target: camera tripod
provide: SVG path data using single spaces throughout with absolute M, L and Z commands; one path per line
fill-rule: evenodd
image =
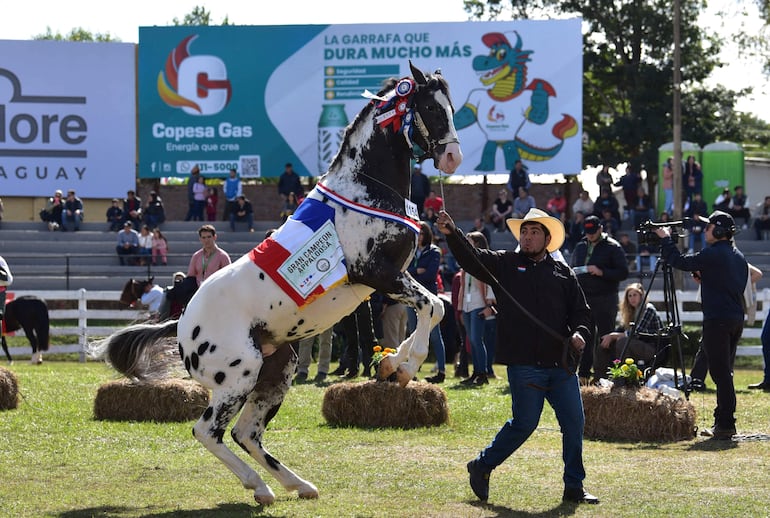
M 659 256 L 642 300 L 635 316 L 637 322 L 645 308 L 649 294 L 658 273 L 662 270 L 663 278 L 663 290 L 666 318 L 665 327 L 657 336 L 658 346 L 650 367 L 645 370 L 645 381 L 654 373 L 654 369 L 663 365 L 671 352 L 675 387 L 683 392 L 687 401 L 692 388 L 686 380 L 682 342 L 682 340 L 690 340 L 683 332 L 676 298 L 676 290 L 674 280 L 673 267 L 665 261 L 663 257 Z M 639 337 L 639 332 L 635 326 L 631 329 L 630 338 Z

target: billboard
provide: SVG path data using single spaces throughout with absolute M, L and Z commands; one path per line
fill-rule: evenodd
M 409 60 L 427 72 L 440 69 L 450 84 L 458 131 L 465 160 L 458 174 L 507 173 L 516 159 L 522 159 L 532 173 L 580 173 L 581 165 L 582 87 L 582 43 L 580 19 L 542 21 L 280 26 L 140 27 L 138 70 L 140 177 L 186 176 L 196 163 L 205 176 L 224 176 L 234 167 L 245 177 L 278 176 L 289 161 L 301 175 L 322 175 L 339 147 L 342 130 L 365 105 L 364 89 L 377 93 L 385 79 L 409 75 Z
M 0 41 L 0 191 L 5 196 L 51 196 L 56 189 L 75 189 L 79 197 L 106 198 L 125 195 L 126 190 L 135 187 L 136 167 L 135 50 L 134 44 L 40 41 Z

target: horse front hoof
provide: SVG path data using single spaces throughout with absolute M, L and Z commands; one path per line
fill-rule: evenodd
M 383 381 L 387 380 L 392 374 L 396 373 L 396 368 L 395 361 L 393 356 L 389 356 L 381 360 L 378 366 L 376 376 L 378 381 Z
M 412 380 L 412 375 L 406 371 L 406 370 L 403 366 L 399 366 L 396 373 L 396 380 L 401 387 L 406 387 L 408 383 Z
M 265 487 L 262 492 L 254 491 L 254 498 L 257 503 L 261 505 L 272 505 L 275 500 L 275 495 L 269 487 Z
M 298 494 L 299 498 L 304 499 L 319 499 L 319 493 L 317 488 L 313 484 L 307 483 L 308 484 L 298 489 Z

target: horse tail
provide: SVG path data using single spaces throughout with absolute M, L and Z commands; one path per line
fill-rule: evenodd
M 170 320 L 165 322 L 136 324 L 125 328 L 104 339 L 93 344 L 89 348 L 88 354 L 91 358 L 104 359 L 116 370 L 128 378 L 141 380 L 158 379 L 168 377 L 174 365 L 181 366 L 177 350 L 176 340 L 169 340 L 170 337 L 176 337 L 178 320 Z
M 39 319 L 36 319 L 36 332 L 38 339 L 38 350 L 43 351 L 49 350 L 50 342 L 50 319 L 48 309 L 46 302 L 40 299 L 41 308 L 39 314 Z

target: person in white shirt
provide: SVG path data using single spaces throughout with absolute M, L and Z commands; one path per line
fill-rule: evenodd
M 146 283 L 143 294 L 140 299 L 142 304 L 148 306 L 148 310 L 152 319 L 157 319 L 165 296 L 163 289 L 158 285 L 150 281 Z

